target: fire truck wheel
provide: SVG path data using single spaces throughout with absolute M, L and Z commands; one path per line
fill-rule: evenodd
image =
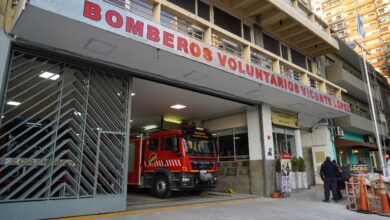
M 153 192 L 156 197 L 161 198 L 167 198 L 171 196 L 170 184 L 168 179 L 165 175 L 161 174 L 159 175 L 157 175 L 153 185 Z

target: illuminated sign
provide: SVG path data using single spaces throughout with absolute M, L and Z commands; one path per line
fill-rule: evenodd
M 371 172 L 371 166 L 368 164 L 348 164 L 347 167 L 348 172 L 353 176 L 358 176 L 360 174 L 365 174 Z
M 163 119 L 163 121 L 172 123 L 176 124 L 180 124 L 182 123 L 181 119 L 175 117 L 169 116 L 164 116 Z
M 317 90 L 280 74 L 275 73 L 258 65 L 253 64 L 243 59 L 229 54 L 207 44 L 185 35 L 179 32 L 161 25 L 137 15 L 124 8 L 118 7 L 103 1 L 95 0 L 84 1 L 81 5 L 79 0 L 56 1 L 42 0 L 30 0 L 30 4 L 44 9 L 70 18 L 114 33 L 130 39 L 156 47 L 173 53 L 211 66 L 225 71 L 234 75 L 248 79 L 305 99 L 345 112 L 351 112 L 349 104 L 337 98 L 321 92 Z

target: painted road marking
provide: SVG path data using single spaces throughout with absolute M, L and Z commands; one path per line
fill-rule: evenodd
M 185 205 L 174 206 L 170 207 L 156 208 L 137 210 L 128 211 L 94 215 L 80 216 L 76 217 L 58 218 L 58 220 L 87 220 L 91 219 L 108 218 L 118 217 L 122 216 L 139 215 L 158 212 L 163 212 L 179 210 L 195 208 L 207 206 L 214 206 L 223 205 L 236 204 L 257 200 L 261 200 L 265 199 L 261 197 L 258 197 L 254 198 L 250 198 L 234 199 L 226 201 L 222 201 L 210 202 L 201 203 Z

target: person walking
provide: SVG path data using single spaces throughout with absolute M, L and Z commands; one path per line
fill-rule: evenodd
M 321 166 L 320 172 L 320 176 L 324 183 L 324 194 L 325 198 L 322 202 L 329 202 L 330 192 L 331 190 L 332 192 L 332 199 L 336 202 L 338 201 L 337 188 L 337 178 L 339 175 L 339 171 L 338 166 L 333 163 L 330 158 L 331 157 L 326 157 L 326 159 L 324 162 Z

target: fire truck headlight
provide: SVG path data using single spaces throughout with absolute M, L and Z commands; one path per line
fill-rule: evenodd
M 190 178 L 188 177 L 182 177 L 182 182 L 189 182 L 190 180 Z

